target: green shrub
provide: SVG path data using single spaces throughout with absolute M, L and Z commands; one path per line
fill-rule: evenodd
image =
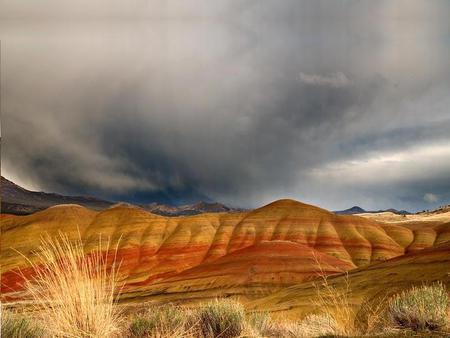
M 390 301 L 388 310 L 392 321 L 396 327 L 410 329 L 416 331 L 425 331 L 423 330 L 435 331 L 444 329 L 448 324 L 448 308 L 450 304 L 448 295 L 444 286 L 440 282 L 432 285 L 425 285 L 418 287 L 414 287 L 399 294 Z
M 163 306 L 152 307 L 144 313 L 137 315 L 133 318 L 129 328 L 129 336 L 138 338 L 145 337 L 169 337 L 183 334 L 190 315 L 187 311 L 179 307 L 168 305 Z
M 245 319 L 245 314 L 243 306 L 238 302 L 231 300 L 224 299 L 210 302 L 206 304 L 197 311 L 199 330 L 203 337 L 208 338 L 220 337 L 221 338 L 228 338 L 239 337 L 244 329 Z
M 1 338 L 36 338 L 45 337 L 44 331 L 34 320 L 18 314 L 12 313 L 8 311 L 3 311 L 1 321 Z

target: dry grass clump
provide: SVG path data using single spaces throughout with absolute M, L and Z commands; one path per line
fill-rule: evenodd
M 217 337 L 224 338 L 228 338 L 239 337 L 245 328 L 245 313 L 243 305 L 237 301 L 226 299 L 212 301 L 199 308 L 197 312 L 198 323 L 202 337 L 209 338 Z
M 385 321 L 386 297 L 379 299 L 375 302 L 366 302 L 359 308 L 353 304 L 351 300 L 352 292 L 350 281 L 347 272 L 343 272 L 343 285 L 334 285 L 329 282 L 329 278 L 322 268 L 320 261 L 315 257 L 319 272 L 319 281 L 314 283 L 316 290 L 317 296 L 313 303 L 316 309 L 321 312 L 309 316 L 302 321 L 300 325 L 307 336 L 319 336 L 323 335 L 340 336 L 353 336 L 372 335 L 382 331 Z M 364 318 L 364 326 L 361 322 L 361 318 Z
M 311 314 L 300 321 L 278 321 L 270 322 L 266 328 L 266 330 L 259 335 L 254 336 L 256 337 L 293 338 L 310 337 L 321 337 L 336 336 L 336 334 L 340 329 L 334 319 L 324 314 Z
M 120 310 L 115 305 L 115 294 L 120 291 L 116 282 L 116 274 L 117 268 L 114 262 L 108 266 L 105 254 L 109 249 L 109 243 L 103 244 L 100 238 L 98 246 L 90 255 L 85 255 L 81 239 L 70 241 L 66 235 L 60 234 L 55 238 L 48 237 L 42 240 L 34 261 L 29 261 L 34 271 L 33 277 L 27 281 L 25 286 L 32 299 L 34 310 L 40 314 L 41 323 L 51 337 L 81 337 L 100 338 L 118 336 L 120 332 L 120 326 L 122 322 Z
M 129 338 L 138 338 L 179 337 L 192 337 L 196 329 L 195 325 L 196 323 L 191 311 L 172 305 L 166 305 L 151 307 L 143 313 L 141 313 L 133 317 L 129 329 Z
M 341 331 L 340 327 L 333 317 L 326 314 L 311 314 L 302 320 L 298 325 L 298 330 L 302 337 L 315 337 L 332 336 L 336 335 L 336 333 Z
M 446 289 L 442 283 L 438 283 L 431 285 L 423 285 L 419 287 L 414 287 L 399 294 L 391 299 L 388 310 L 391 319 L 395 327 L 403 329 L 410 329 L 416 331 L 440 331 L 450 327 L 449 311 L 450 301 Z
M 313 321 L 303 323 L 303 327 L 308 330 L 315 331 L 319 331 L 323 329 L 322 325 L 325 325 L 327 334 L 331 335 L 352 336 L 357 335 L 360 333 L 355 323 L 356 313 L 350 299 L 351 295 L 351 289 L 349 280 L 347 274 L 344 283 L 344 288 L 339 288 L 330 284 L 326 275 L 322 273 L 321 281 L 314 284 L 316 288 L 317 296 L 313 303 L 316 308 L 320 310 L 321 313 L 313 317 Z M 314 325 L 320 326 L 314 329 Z
M 386 315 L 388 304 L 388 295 L 383 295 L 372 299 L 368 299 L 364 302 L 362 304 L 359 311 L 359 318 L 354 319 L 358 321 L 355 324 L 358 328 L 359 333 L 367 335 L 379 334 L 385 331 L 389 325 L 389 321 Z
M 253 337 L 263 337 L 270 336 L 273 326 L 271 318 L 268 312 L 255 312 L 247 314 L 245 324 L 244 334 Z
M 2 311 L 1 316 L 1 333 L 0 337 L 5 338 L 41 338 L 47 336 L 44 329 L 35 321 L 31 318 L 25 316 L 21 314 L 8 311 Z
M 280 322 L 272 322 L 265 333 L 261 335 L 254 336 L 260 338 L 258 337 L 289 338 L 297 338 L 304 337 L 303 332 L 297 322 L 285 321 Z
M 247 315 L 247 321 L 246 319 L 247 328 L 243 336 L 248 337 L 272 337 L 281 338 L 320 337 L 335 335 L 338 329 L 334 319 L 323 315 L 311 314 L 300 321 L 278 320 L 272 320 L 270 316 L 267 312 L 257 312 Z

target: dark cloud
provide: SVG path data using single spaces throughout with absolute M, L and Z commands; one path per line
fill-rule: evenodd
M 292 197 L 333 209 L 359 204 L 366 208 L 392 207 L 414 209 L 431 206 L 423 196 L 439 196 L 438 204 L 450 199 L 449 178 L 450 158 L 448 128 L 450 124 L 448 91 L 450 87 L 449 37 L 448 2 L 396 1 L 235 1 L 135 1 L 124 6 L 121 2 L 85 1 L 75 7 L 68 2 L 47 0 L 38 6 L 27 6 L 8 0 L 1 3 L 2 57 L 2 125 L 3 129 L 2 172 L 33 187 L 67 193 L 90 193 L 109 198 L 148 201 L 156 199 L 181 203 L 210 197 L 233 205 L 256 206 L 280 197 Z

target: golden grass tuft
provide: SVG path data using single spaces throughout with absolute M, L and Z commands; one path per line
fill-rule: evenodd
M 385 315 L 387 304 L 387 298 L 383 297 L 374 302 L 369 302 L 363 303 L 359 308 L 352 303 L 352 290 L 348 272 L 341 272 L 344 276 L 343 281 L 343 285 L 333 285 L 324 271 L 320 262 L 316 256 L 315 258 L 319 273 L 319 280 L 313 283 L 316 289 L 317 297 L 312 301 L 313 305 L 319 312 L 306 317 L 301 323 L 302 329 L 308 336 L 319 336 L 323 335 L 340 336 L 357 336 L 377 334 L 383 331 L 386 320 Z M 364 324 L 360 321 L 364 317 Z
M 339 335 L 342 329 L 332 316 L 331 318 L 328 314 L 311 314 L 306 317 L 298 324 L 298 328 L 299 336 L 304 337 L 315 337 L 332 336 Z
M 314 307 L 320 310 L 320 314 L 315 314 L 314 321 L 309 320 L 309 328 L 307 328 L 308 321 L 303 321 L 303 328 L 312 332 L 317 331 L 319 332 L 325 328 L 326 334 L 340 336 L 351 336 L 358 335 L 359 331 L 355 324 L 356 314 L 355 309 L 351 301 L 351 287 L 347 272 L 343 272 L 345 275 L 343 288 L 340 288 L 329 283 L 328 277 L 323 269 L 318 257 L 314 256 L 318 269 L 319 282 L 312 283 L 316 289 L 316 297 L 313 301 Z M 320 326 L 317 328 L 314 326 Z
M 81 337 L 98 338 L 119 336 L 122 319 L 119 307 L 115 306 L 116 294 L 121 291 L 116 282 L 117 266 L 113 263 L 108 265 L 106 254 L 109 250 L 109 242 L 103 243 L 100 237 L 98 245 L 89 255 L 85 255 L 81 239 L 72 241 L 65 235 L 61 233 L 55 238 L 46 237 L 42 239 L 34 261 L 29 261 L 34 271 L 33 277 L 26 282 L 25 286 L 32 299 L 32 307 L 39 315 L 40 321 L 46 332 L 53 337 Z

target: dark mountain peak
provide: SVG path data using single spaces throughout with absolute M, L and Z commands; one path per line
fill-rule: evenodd
M 334 213 L 342 215 L 350 215 L 355 214 L 364 213 L 367 211 L 362 208 L 358 206 L 353 206 L 351 208 L 339 211 L 335 211 Z

